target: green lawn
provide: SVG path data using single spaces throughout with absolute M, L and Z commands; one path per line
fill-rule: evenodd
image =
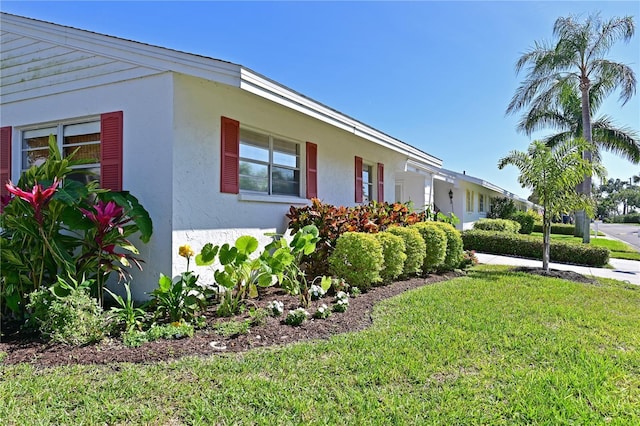
M 594 246 L 608 248 L 611 252 L 611 258 L 627 259 L 634 260 L 640 260 L 640 253 L 630 246 L 622 241 L 591 236 L 590 244 Z M 552 241 L 559 241 L 580 244 L 582 244 L 582 238 L 569 235 L 551 234 Z M 542 238 L 542 233 L 534 232 L 530 235 Z
M 346 424 L 370 425 L 393 424 L 590 424 L 625 425 L 640 424 L 640 288 L 607 281 L 600 285 L 588 285 L 510 272 L 505 267 L 479 266 L 466 277 L 417 289 L 379 304 L 373 313 L 374 325 L 366 331 L 336 336 L 328 341 L 310 342 L 241 354 L 146 365 L 78 366 L 41 370 L 28 366 L 0 366 L 0 424 L 222 424 L 312 424 L 323 425 Z

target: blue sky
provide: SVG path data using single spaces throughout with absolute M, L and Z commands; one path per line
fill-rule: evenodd
M 619 43 L 612 50 L 609 57 L 632 66 L 640 80 L 640 1 L 574 2 L 487 2 L 432 1 L 414 2 L 120 2 L 16 2 L 3 0 L 0 4 L 2 11 L 238 63 L 395 137 L 442 159 L 446 168 L 482 178 L 525 197 L 531 192 L 517 184 L 517 168 L 497 170 L 497 161 L 511 150 L 526 150 L 531 140 L 549 133 L 541 132 L 530 138 L 515 131 L 518 116 L 505 116 L 505 109 L 524 75 L 516 75 L 513 64 L 536 41 L 551 40 L 553 23 L 557 17 L 601 12 L 603 17 L 632 15 L 636 23 L 636 36 L 630 44 Z M 615 92 L 599 111 L 613 117 L 617 123 L 640 131 L 640 93 L 621 108 Z M 604 162 L 610 177 L 624 179 L 640 172 L 640 167 L 605 153 Z

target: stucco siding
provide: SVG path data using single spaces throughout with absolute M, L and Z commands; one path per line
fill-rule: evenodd
M 286 214 L 291 205 L 304 205 L 308 203 L 305 192 L 305 144 L 308 140 L 318 145 L 318 196 L 322 201 L 338 205 L 354 205 L 355 182 L 354 177 L 354 156 L 360 156 L 368 164 L 385 163 L 385 200 L 394 201 L 394 174 L 403 168 L 406 157 L 349 133 L 237 88 L 185 75 L 175 74 L 173 193 L 173 242 L 174 274 L 184 269 L 184 260 L 176 256 L 179 245 L 189 243 L 197 252 L 207 241 L 214 244 L 233 243 L 238 236 L 245 234 L 254 235 L 264 243 L 268 241 L 265 232 L 285 232 L 287 223 Z M 274 135 L 300 144 L 301 193 L 299 197 L 275 197 L 246 194 L 220 194 L 220 119 L 221 115 L 239 121 L 241 126 Z

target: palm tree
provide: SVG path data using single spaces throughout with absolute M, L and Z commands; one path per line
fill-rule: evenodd
M 508 165 L 514 165 L 521 171 L 518 180 L 521 185 L 530 189 L 539 196 L 539 202 L 543 208 L 543 270 L 549 270 L 551 219 L 566 209 L 580 208 L 585 209 L 591 207 L 590 198 L 584 194 L 577 193 L 573 188 L 586 176 L 598 175 L 603 176 L 604 170 L 599 163 L 594 163 L 583 157 L 582 152 L 586 150 L 593 149 L 592 144 L 581 138 L 563 140 L 553 150 L 542 141 L 535 141 L 531 143 L 527 152 L 512 151 L 505 157 L 499 160 L 498 168 L 501 169 Z
M 552 105 L 538 105 L 529 110 L 522 118 L 517 128 L 529 136 L 534 132 L 549 127 L 558 130 L 558 132 L 543 139 L 546 144 L 552 148 L 562 141 L 583 136 L 583 130 L 581 100 L 577 85 L 566 81 Z M 623 157 L 635 164 L 640 164 L 640 141 L 636 131 L 627 127 L 617 127 L 609 116 L 603 115 L 592 121 L 592 137 L 596 149 L 603 149 Z M 589 93 L 591 114 L 595 114 L 603 99 L 601 91 L 602 85 L 593 85 Z
M 597 13 L 588 17 L 582 24 L 572 16 L 558 18 L 554 23 L 553 34 L 558 40 L 554 43 L 536 42 L 533 48 L 522 55 L 516 63 L 516 70 L 518 74 L 526 65 L 528 70 L 527 78 L 518 88 L 507 108 L 508 115 L 531 105 L 531 109 L 543 110 L 547 106 L 554 104 L 568 84 L 577 85 L 580 91 L 582 132 L 582 137 L 589 142 L 593 142 L 590 97 L 591 90 L 596 86 L 598 96 L 603 97 L 620 88 L 620 100 L 623 105 L 636 93 L 636 79 L 633 70 L 627 65 L 606 59 L 606 55 L 614 44 L 620 40 L 627 42 L 633 37 L 635 30 L 634 20 L 630 16 L 603 21 Z M 583 210 L 576 218 L 576 230 L 583 235 L 583 242 L 590 242 L 589 223 Z M 579 188 L 580 194 L 591 195 L 591 179 L 587 175 Z M 582 153 L 586 160 L 591 161 L 592 151 L 586 151 Z

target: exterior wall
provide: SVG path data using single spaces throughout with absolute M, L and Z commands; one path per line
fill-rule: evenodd
M 374 165 L 379 162 L 385 164 L 385 201 L 395 201 L 395 174 L 403 170 L 407 157 L 327 124 L 236 88 L 189 76 L 176 74 L 175 81 L 173 168 L 173 235 L 172 239 L 173 275 L 183 271 L 186 262 L 177 255 L 179 245 L 189 243 L 196 252 L 208 241 L 214 244 L 233 243 L 238 236 L 250 233 L 266 243 L 265 231 L 283 233 L 286 229 L 287 221 L 285 216 L 291 205 L 304 205 L 308 203 L 305 192 L 305 142 L 310 141 L 318 145 L 318 197 L 324 202 L 340 205 L 354 205 L 355 184 L 354 157 L 359 156 L 367 163 Z M 301 197 L 277 197 L 220 193 L 220 125 L 221 115 L 237 120 L 240 124 L 300 143 L 301 181 Z
M 460 196 L 462 199 L 464 206 L 464 214 L 460 217 L 462 230 L 472 229 L 474 222 L 482 218 L 486 218 L 489 207 L 489 202 L 490 198 L 499 195 L 499 194 L 484 187 L 483 186 L 463 181 L 460 185 Z M 484 195 L 484 212 L 479 211 L 479 196 L 480 194 Z M 472 203 L 469 207 L 467 204 L 467 191 L 473 191 L 473 198 Z
M 171 235 L 172 217 L 170 200 L 172 196 L 172 169 L 171 165 L 172 123 L 171 109 L 172 101 L 172 81 L 170 73 L 123 82 L 73 90 L 61 93 L 20 101 L 5 103 L 3 97 L 1 120 L 1 126 L 13 126 L 12 180 L 17 181 L 20 171 L 20 128 L 26 126 L 99 115 L 106 112 L 123 111 L 123 188 L 131 192 L 149 212 L 153 221 L 154 233 L 149 244 L 134 243 L 140 250 L 140 257 L 145 260 L 144 271 L 132 270 L 134 276 L 133 297 L 140 299 L 155 287 L 160 272 L 169 273 L 171 258 Z

